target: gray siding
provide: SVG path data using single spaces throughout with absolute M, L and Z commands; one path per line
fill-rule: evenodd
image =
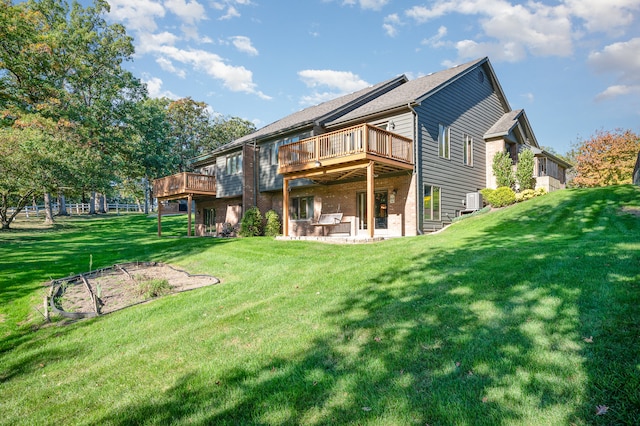
M 474 192 L 485 187 L 485 143 L 483 137 L 486 131 L 506 112 L 492 86 L 486 72 L 483 81 L 478 78 L 479 69 L 476 69 L 428 98 L 416 110 L 419 116 L 419 147 L 417 160 L 419 176 L 419 209 L 420 219 L 419 223 L 423 223 L 422 200 L 423 186 L 427 184 L 441 187 L 441 222 L 449 222 L 456 216 L 456 212 L 464 209 L 463 201 L 467 192 Z M 450 126 L 450 159 L 445 159 L 438 156 L 438 138 L 439 124 Z M 465 134 L 473 137 L 473 166 L 463 165 L 463 143 Z M 424 228 L 431 229 L 436 225 L 429 222 Z
M 216 158 L 216 198 L 224 198 L 241 196 L 243 189 L 243 176 L 242 169 L 233 174 L 227 174 L 226 169 L 226 161 L 227 155 L 223 155 Z M 230 155 L 240 152 L 240 150 L 227 154 Z
M 413 139 L 414 133 L 414 129 L 413 116 L 412 112 L 408 111 L 406 112 L 388 116 L 382 119 L 378 119 L 368 122 L 372 125 L 377 126 L 388 123 L 393 123 L 392 128 L 387 129 L 390 131 L 400 135 L 406 137 Z

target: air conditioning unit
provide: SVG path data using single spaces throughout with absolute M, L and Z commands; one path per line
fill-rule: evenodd
M 479 210 L 483 208 L 482 194 L 479 192 L 466 193 L 466 211 L 474 211 Z

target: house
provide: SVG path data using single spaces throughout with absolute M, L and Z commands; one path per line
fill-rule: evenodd
M 517 162 L 517 152 L 527 146 L 535 151 L 538 175 L 553 180 L 548 189 L 556 189 L 564 186 L 564 170 L 568 165 L 540 148 L 523 110 L 512 111 L 488 58 L 483 58 L 412 80 L 402 75 L 345 96 L 299 111 L 195 159 L 193 163 L 196 173 L 181 173 L 154 181 L 154 192 L 160 204 L 168 200 L 186 198 L 189 209 L 188 235 L 191 235 L 191 206 L 195 204 L 195 230 L 197 235 L 217 235 L 238 224 L 244 211 L 256 205 L 262 213 L 274 209 L 282 218 L 284 235 L 294 237 L 333 235 L 360 237 L 411 236 L 440 229 L 463 212 L 479 208 L 477 195 L 481 188 L 496 186 L 491 169 L 493 155 L 500 150 L 509 150 Z M 159 208 L 158 231 L 160 235 L 162 212 Z

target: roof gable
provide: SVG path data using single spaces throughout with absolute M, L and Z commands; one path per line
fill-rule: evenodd
M 477 68 L 486 65 L 486 70 L 507 110 L 511 109 L 500 87 L 487 57 L 485 57 L 412 80 L 380 96 L 327 124 L 329 126 L 339 125 L 351 121 L 355 121 L 371 115 L 393 110 L 402 107 L 419 104 L 427 98 Z
M 484 140 L 500 137 L 506 137 L 512 134 L 520 133 L 523 144 L 524 142 L 534 147 L 540 147 L 524 110 L 522 109 L 506 112 L 484 135 Z

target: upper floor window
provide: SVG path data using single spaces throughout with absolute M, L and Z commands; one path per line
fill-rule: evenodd
M 438 143 L 438 155 L 443 158 L 450 159 L 450 127 L 439 124 Z
M 463 142 L 463 164 L 469 166 L 473 166 L 473 138 L 469 135 L 465 134 Z
M 278 165 L 278 154 L 280 146 L 299 141 L 301 137 L 297 136 L 292 137 L 279 140 L 274 142 L 270 147 L 270 151 L 269 158 L 270 164 L 274 165 Z
M 225 173 L 229 175 L 240 173 L 242 169 L 242 152 L 238 152 L 226 156 Z

